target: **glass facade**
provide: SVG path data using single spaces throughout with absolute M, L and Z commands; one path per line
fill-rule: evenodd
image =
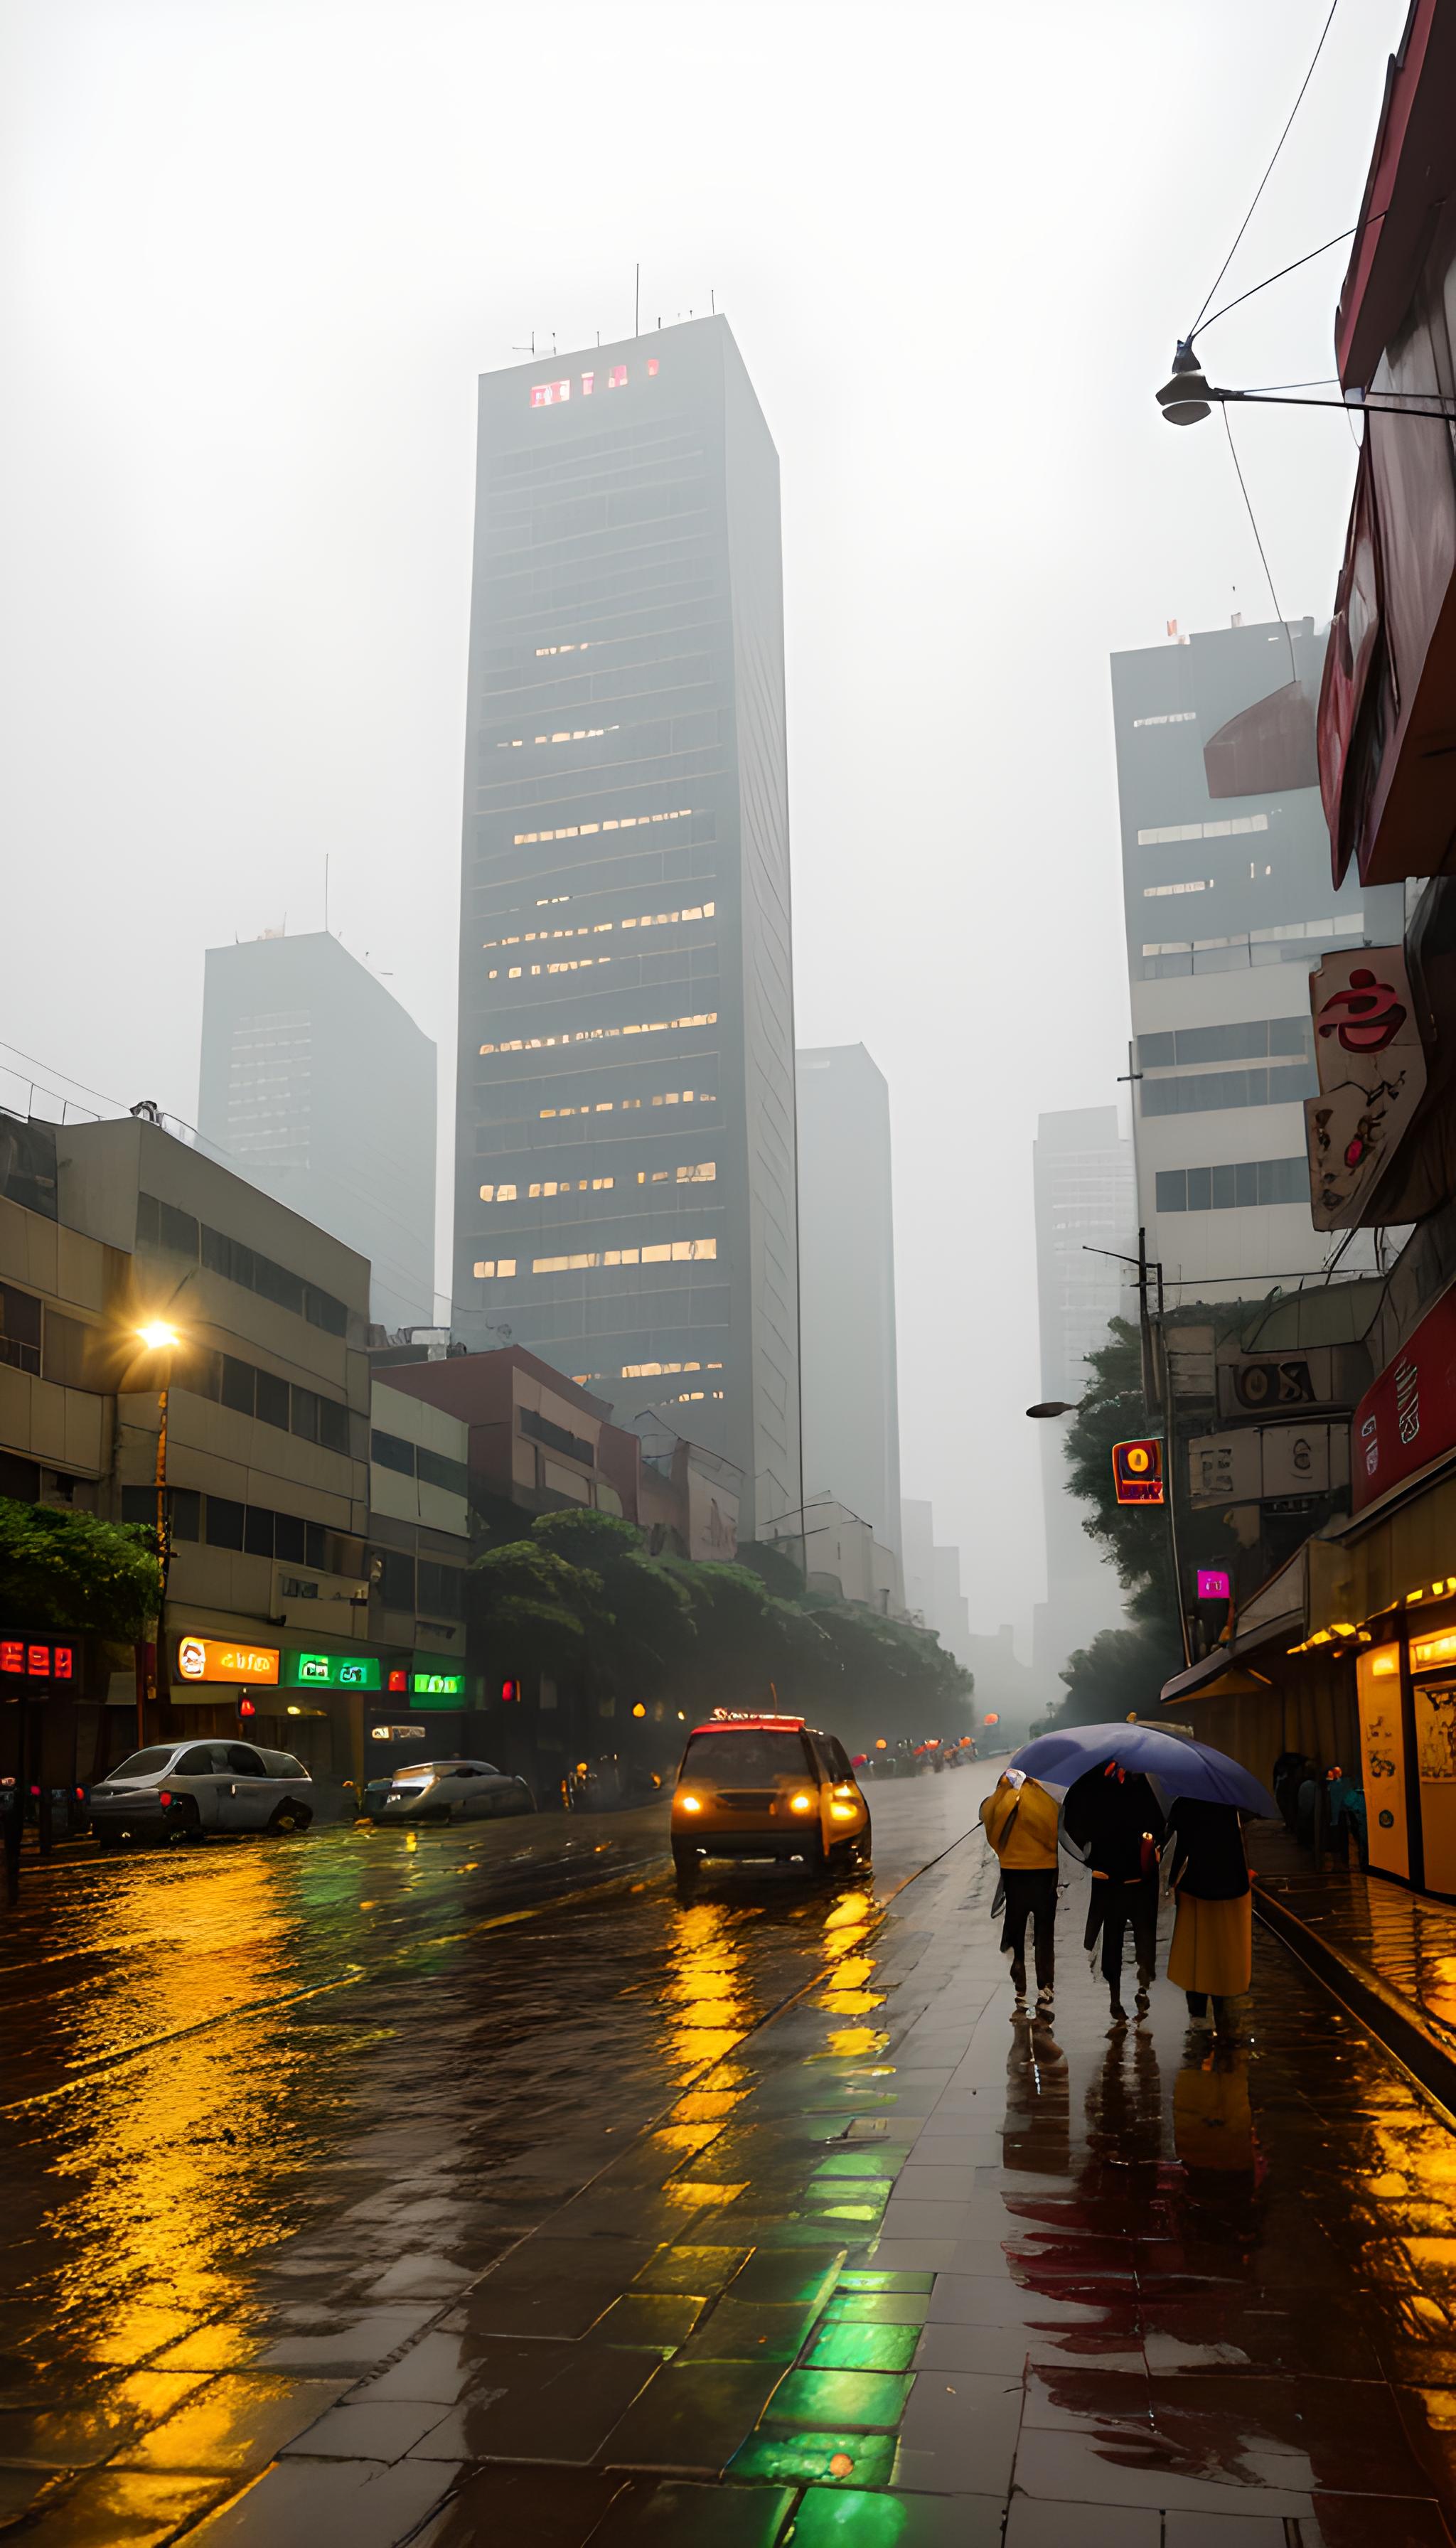
M 799 1496 L 791 981 L 777 468 L 774 447 L 726 323 L 718 318 L 551 363 L 548 381 L 529 364 L 482 378 L 463 857 L 454 1286 L 456 1331 L 479 1348 L 509 1338 L 599 1391 L 628 1422 L 646 1409 L 741 1467 L 748 1511 L 777 1512 Z

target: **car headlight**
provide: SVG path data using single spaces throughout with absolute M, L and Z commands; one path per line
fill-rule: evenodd
M 689 1793 L 679 1794 L 675 1801 L 684 1812 L 695 1813 L 701 1811 L 701 1801 L 696 1795 Z
M 791 1810 L 801 1814 L 814 1810 L 815 1799 L 807 1793 L 799 1792 L 792 1795 L 789 1800 Z
M 856 1808 L 850 1804 L 833 1801 L 831 1805 L 831 1818 L 838 1820 L 853 1820 L 856 1816 Z

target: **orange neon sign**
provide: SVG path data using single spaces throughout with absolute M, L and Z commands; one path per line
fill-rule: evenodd
M 185 1681 L 201 1684 L 261 1684 L 277 1685 L 280 1674 L 280 1650 L 184 1635 L 179 1641 L 177 1659 L 178 1675 Z

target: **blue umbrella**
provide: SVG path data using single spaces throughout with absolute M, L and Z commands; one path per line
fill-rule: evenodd
M 1015 1753 L 1011 1765 L 1049 1787 L 1068 1787 L 1089 1771 L 1109 1762 L 1155 1778 L 1171 1797 L 1185 1796 L 1228 1805 L 1261 1817 L 1276 1818 L 1279 1809 L 1261 1782 L 1231 1758 L 1191 1738 L 1134 1722 L 1070 1726 L 1037 1737 Z

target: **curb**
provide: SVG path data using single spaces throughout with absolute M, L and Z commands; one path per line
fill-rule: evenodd
M 1395 2056 L 1443 2111 L 1443 2119 L 1456 2130 L 1456 2057 L 1411 2010 L 1410 2003 L 1392 1989 L 1377 1973 L 1336 1951 L 1283 1901 L 1254 1880 L 1252 1887 L 1254 1907 L 1261 1922 L 1314 1976 Z

